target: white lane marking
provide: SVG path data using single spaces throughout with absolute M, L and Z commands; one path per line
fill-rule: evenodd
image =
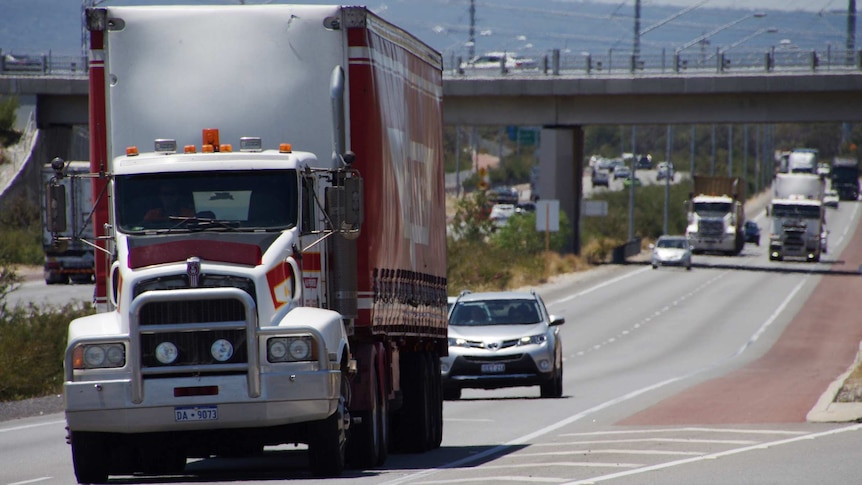
M 568 482 L 564 485 L 572 485 L 591 484 L 596 482 L 605 481 L 628 476 L 674 467 L 706 460 L 711 460 L 724 457 L 767 448 L 789 444 L 805 440 L 815 439 L 851 431 L 856 431 L 862 429 L 862 424 L 855 424 L 855 425 L 834 429 L 823 432 L 807 434 L 806 435 L 750 446 L 728 450 L 711 454 L 664 463 L 641 468 L 587 479 Z
M 428 485 L 437 484 L 464 483 L 473 482 L 488 483 L 502 481 L 506 481 L 518 483 L 526 483 L 530 482 L 541 483 L 561 483 L 565 481 L 564 479 L 554 478 L 532 477 L 510 476 L 499 476 L 495 477 L 469 478 L 461 478 L 449 480 L 444 480 L 420 482 L 416 483 Z
M 628 273 L 622 275 L 586 289 L 579 292 L 560 299 L 549 303 L 547 306 L 550 306 L 566 302 L 571 300 L 588 294 L 605 287 L 626 279 L 646 271 L 650 271 L 650 267 L 646 267 L 635 271 Z
M 764 429 L 722 428 L 691 427 L 685 427 L 681 428 L 638 429 L 573 433 L 561 434 L 560 436 L 591 436 L 614 435 L 637 434 L 674 433 L 691 432 L 723 433 L 744 434 L 771 434 L 802 435 L 808 432 L 798 431 Z
M 805 275 L 802 279 L 769 317 L 749 339 L 746 343 L 742 345 L 732 357 L 732 358 L 740 355 L 758 340 L 779 316 L 794 298 L 808 280 L 810 277 L 810 273 Z
M 466 464 L 481 460 L 487 457 L 502 453 L 514 446 L 526 443 L 533 439 L 544 435 L 580 420 L 590 415 L 640 396 L 713 369 L 741 355 L 754 341 L 751 339 L 732 355 L 714 362 L 713 364 L 635 390 L 587 409 L 569 417 L 505 443 L 488 449 L 482 452 L 447 463 L 434 468 L 426 469 L 385 482 L 384 485 L 395 485 L 432 475 L 442 470 L 456 468 Z M 809 276 L 806 276 L 802 283 L 796 286 L 779 307 L 784 308 L 800 289 Z M 770 317 L 755 334 L 758 338 L 762 331 L 771 324 L 774 318 Z M 630 275 L 649 270 L 649 267 L 629 274 Z M 625 278 L 621 277 L 614 280 L 620 280 Z
M 494 422 L 494 420 L 485 418 L 470 419 L 462 418 L 447 418 L 443 421 L 456 422 Z
M 653 442 L 662 443 L 691 443 L 714 444 L 753 444 L 759 442 L 754 440 L 717 440 L 690 438 L 645 438 L 641 439 L 629 439 L 607 440 L 578 441 L 562 443 L 555 443 L 558 445 L 569 445 L 573 446 L 580 445 L 603 444 L 632 443 L 649 443 Z M 558 436 L 566 436 L 564 433 Z M 546 447 L 549 444 L 541 444 Z
M 8 485 L 23 485 L 27 484 L 40 482 L 43 481 L 50 480 L 54 477 L 40 477 L 33 479 L 24 481 L 14 482 L 7 484 Z
M 555 462 L 533 463 L 502 465 L 495 465 L 483 466 L 482 469 L 486 469 L 529 468 L 544 468 L 552 466 L 567 467 L 578 467 L 582 468 L 586 467 L 609 468 L 633 468 L 645 465 L 642 464 L 628 463 L 622 463 L 616 462 L 612 463 L 598 462 L 570 462 Z M 464 468 L 460 470 L 468 470 L 474 468 Z
M 654 450 L 628 449 L 584 449 L 580 450 L 574 450 L 554 452 L 532 453 L 520 453 L 516 455 L 510 455 L 510 458 L 529 458 L 547 456 L 589 455 L 606 454 L 658 455 L 671 455 L 698 456 L 706 454 L 706 452 L 692 451 L 689 452 L 685 451 Z
M 650 315 L 635 323 L 630 327 L 621 331 L 615 336 L 611 337 L 600 343 L 587 348 L 575 351 L 570 357 L 579 357 L 598 350 L 617 341 L 629 335 L 634 331 L 643 327 L 681 304 L 686 300 L 694 296 L 725 276 L 731 272 L 724 271 L 666 305 Z
M 0 433 L 23 430 L 40 427 L 54 425 L 59 424 L 63 424 L 66 422 L 63 420 L 56 421 L 51 421 L 43 423 L 27 425 L 8 428 L 0 429 Z

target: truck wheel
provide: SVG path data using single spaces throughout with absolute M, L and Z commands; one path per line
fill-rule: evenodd
M 87 432 L 73 432 L 71 434 L 72 459 L 74 471 L 78 483 L 107 483 L 110 464 L 108 449 L 104 440 L 99 434 Z
M 351 425 L 347 451 L 348 460 L 353 467 L 363 469 L 382 465 L 386 460 L 388 453 L 388 408 L 386 398 L 381 396 L 376 364 L 370 375 L 371 382 L 370 386 L 374 391 L 371 397 L 371 409 L 356 414 L 361 418 L 361 423 Z
M 319 477 L 333 477 L 340 476 L 344 470 L 347 440 L 345 422 L 347 416 L 345 405 L 349 391 L 349 385 L 347 378 L 346 371 L 342 371 L 341 380 L 341 401 L 336 412 L 327 418 L 309 425 L 308 434 L 308 457 L 312 475 Z
M 428 368 L 430 371 L 429 381 L 431 384 L 431 401 L 430 405 L 433 412 L 433 434 L 429 449 L 435 449 L 439 448 L 442 442 L 443 430 L 443 408 L 442 385 L 442 377 L 440 367 L 440 359 L 437 353 L 430 353 L 426 355 L 430 362 Z
M 431 397 L 428 367 L 426 357 L 421 353 L 406 353 L 401 356 L 401 380 L 403 399 L 403 403 L 398 412 L 393 415 L 392 434 L 394 448 L 401 452 L 416 453 L 427 451 L 433 440 L 433 411 L 430 404 Z

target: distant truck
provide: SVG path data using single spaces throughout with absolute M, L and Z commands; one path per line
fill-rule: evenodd
M 86 243 L 93 240 L 92 205 L 90 197 L 91 187 L 91 178 L 78 176 L 90 172 L 90 161 L 70 161 L 64 166 L 64 171 L 67 176 L 55 182 L 64 186 L 71 197 L 71 203 L 65 205 L 65 218 L 67 222 L 65 230 L 56 234 L 56 239 L 47 229 L 43 222 L 42 240 L 45 257 L 43 269 L 45 284 L 90 283 L 94 276 L 94 245 Z M 42 168 L 42 187 L 43 191 L 41 211 L 43 221 L 45 221 L 47 210 L 46 188 L 56 174 L 49 163 Z
M 695 253 L 718 252 L 730 255 L 735 255 L 741 252 L 745 243 L 743 227 L 745 220 L 744 206 L 746 190 L 745 181 L 739 177 L 707 176 L 693 176 L 693 189 L 690 199 L 687 203 L 687 225 L 686 234 Z
M 859 162 L 857 158 L 835 157 L 832 162 L 830 175 L 832 188 L 838 192 L 840 200 L 858 200 L 860 191 L 860 178 Z
M 827 232 L 825 228 L 825 213 L 822 199 L 825 189 L 825 180 L 814 174 L 799 173 L 795 174 L 777 174 L 773 184 L 774 195 L 769 211 L 772 218 L 769 252 L 769 260 L 781 261 L 787 258 L 801 258 L 811 262 L 819 262 L 822 254 L 827 252 Z
M 819 152 L 817 149 L 803 148 L 798 148 L 791 151 L 788 156 L 787 163 L 787 173 L 816 173 L 818 162 L 818 156 Z
M 95 296 L 98 313 L 71 321 L 64 360 L 65 416 L 75 475 L 79 483 L 105 483 L 111 475 L 182 473 L 189 458 L 258 455 L 267 445 L 307 444 L 308 465 L 314 476 L 338 476 L 346 465 L 365 469 L 383 465 L 389 452 L 423 452 L 440 447 L 443 431 L 440 357 L 448 353 L 441 54 L 420 40 L 361 6 L 283 5 L 128 6 L 85 9 L 90 38 L 90 148 L 97 246 Z M 50 190 L 53 201 L 65 198 L 62 190 Z

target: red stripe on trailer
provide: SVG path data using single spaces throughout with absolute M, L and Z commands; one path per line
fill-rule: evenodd
M 107 155 L 107 125 L 105 71 L 104 62 L 101 58 L 104 36 L 102 31 L 90 31 L 90 47 L 93 52 L 89 66 L 90 172 L 95 173 L 103 173 L 107 171 L 108 164 Z M 93 225 L 96 245 L 101 248 L 106 248 L 105 241 L 101 236 L 108 236 L 104 226 L 109 223 L 109 209 L 106 191 L 107 187 L 107 178 L 94 178 L 91 185 L 91 196 L 94 203 Z M 105 252 L 97 250 L 95 256 L 95 284 L 94 297 L 97 303 L 107 303 L 107 287 L 108 269 L 110 265 L 109 255 Z

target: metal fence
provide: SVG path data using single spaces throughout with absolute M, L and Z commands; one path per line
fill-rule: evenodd
M 526 69 L 505 68 L 505 59 L 501 60 L 499 67 L 474 68 L 460 57 L 451 56 L 444 61 L 447 76 L 457 77 L 522 76 L 572 75 L 576 76 L 607 75 L 624 75 L 628 76 L 669 74 L 679 75 L 751 73 L 822 72 L 835 71 L 862 70 L 862 51 L 840 50 L 827 45 L 827 49 L 806 51 L 799 49 L 771 48 L 767 50 L 759 49 L 742 49 L 705 51 L 692 49 L 682 51 L 664 50 L 633 55 L 631 51 L 609 49 L 605 52 L 571 54 L 555 49 L 548 52 Z
M 0 75 L 31 75 L 35 76 L 52 75 L 79 75 L 84 77 L 88 75 L 88 65 L 86 56 L 54 55 L 50 52 L 38 54 L 26 54 L 7 52 L 0 49 Z

